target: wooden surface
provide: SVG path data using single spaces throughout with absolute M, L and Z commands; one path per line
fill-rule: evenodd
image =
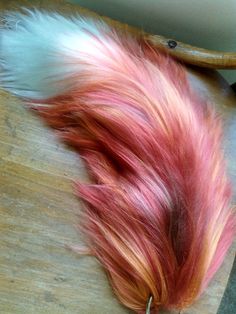
M 71 181 L 73 179 L 88 180 L 83 164 L 75 153 L 60 143 L 53 132 L 49 129 L 33 114 L 25 109 L 22 102 L 16 99 L 5 92 L 0 91 L 0 233 L 0 313 L 7 314 L 36 313 L 62 314 L 85 313 L 112 314 L 133 313 L 119 304 L 110 287 L 104 271 L 95 258 L 87 256 L 79 257 L 67 249 L 64 245 L 83 243 L 83 238 L 76 232 L 75 225 L 81 223 L 77 214 L 82 210 L 80 201 L 74 196 Z M 224 115 L 225 125 L 225 149 L 227 157 L 229 173 L 234 183 L 234 194 L 236 185 L 236 97 L 230 90 L 227 83 L 213 71 L 200 72 L 192 69 L 189 75 L 191 83 L 201 96 L 213 101 Z M 187 314 L 215 314 L 224 291 L 235 253 L 235 245 L 228 255 L 223 265 L 202 297 L 189 309 L 182 312 Z M 74 12 L 77 7 L 67 4 L 62 6 L 62 1 L 29 1 L 41 7 L 59 8 L 63 11 Z M 0 2 L 0 9 L 15 7 L 16 1 L 4 2 Z M 17 1 L 26 5 L 28 1 Z
M 199 66 L 206 68 L 219 69 L 236 69 L 236 52 L 231 52 L 215 51 L 197 47 L 184 43 L 177 41 L 171 40 L 159 35 L 147 35 L 147 39 L 149 39 L 156 48 L 164 50 L 174 57 L 186 63 Z

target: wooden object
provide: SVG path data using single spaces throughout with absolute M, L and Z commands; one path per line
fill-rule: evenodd
M 224 52 L 209 50 L 192 46 L 178 41 L 168 39 L 162 36 L 156 35 L 151 35 L 147 34 L 146 37 L 156 48 L 164 50 L 177 59 L 188 64 L 196 65 L 201 67 L 217 69 L 236 69 L 236 52 Z
M 71 180 L 78 179 L 84 182 L 88 180 L 85 168 L 76 153 L 64 146 L 56 137 L 52 130 L 48 129 L 37 116 L 24 108 L 23 102 L 0 90 L 0 233 L 0 313 L 9 314 L 23 314 L 27 313 L 44 314 L 73 314 L 77 313 L 94 314 L 119 314 L 132 312 L 120 305 L 112 291 L 105 273 L 95 258 L 89 256 L 79 257 L 67 249 L 66 245 L 83 243 L 82 237 L 76 230 L 75 225 L 80 225 L 80 220 L 77 214 L 82 210 L 80 201 L 74 196 Z M 229 173 L 236 188 L 236 98 L 226 82 L 215 71 L 194 69 L 189 69 L 189 79 L 192 85 L 202 97 L 206 97 L 215 104 L 225 117 L 225 144 L 226 154 L 229 165 Z M 232 264 L 236 247 L 232 247 L 223 265 L 202 297 L 189 309 L 185 310 L 181 314 L 215 314 L 224 291 Z M 16 8 L 21 5 L 57 10 L 66 14 L 72 14 L 76 12 L 88 12 L 77 6 L 66 4 L 62 1 L 25 1 L 9 1 L 0 3 L 0 10 Z

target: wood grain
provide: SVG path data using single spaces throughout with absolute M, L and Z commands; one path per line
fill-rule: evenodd
M 75 225 L 80 225 L 80 219 L 78 215 L 82 209 L 80 201 L 74 196 L 71 180 L 76 179 L 87 182 L 88 178 L 83 164 L 76 153 L 64 146 L 58 140 L 52 130 L 48 129 L 33 113 L 25 109 L 23 103 L 3 91 L 0 91 L 0 243 L 0 313 L 6 314 L 41 313 L 57 314 L 91 313 L 112 314 L 132 313 L 119 303 L 113 293 L 103 270 L 96 259 L 88 256 L 80 257 L 68 250 L 64 245 L 77 244 L 84 244 L 81 236 L 76 230 Z M 230 90 L 228 84 L 214 71 L 201 71 L 197 69 L 189 69 L 189 80 L 201 97 L 206 97 L 215 104 L 224 116 L 225 124 L 225 149 L 229 167 L 229 173 L 236 188 L 236 101 L 234 93 Z M 235 252 L 235 245 L 229 253 L 223 265 L 202 297 L 189 309 L 181 313 L 187 314 L 215 314 L 224 291 L 232 264 Z M 68 14 L 77 11 L 81 12 L 80 8 L 60 1 L 9 1 L 0 3 L 0 8 L 14 8 L 20 4 L 28 6 L 28 4 L 44 8 L 59 10 Z
M 0 261 L 0 313 L 63 313 L 110 313 L 110 309 L 114 308 L 114 313 L 122 313 L 123 308 L 119 305 L 112 293 L 105 275 L 97 261 L 89 256 L 80 258 L 66 249 L 65 245 L 82 243 L 81 236 L 76 232 L 75 225 L 80 223 L 76 214 L 81 210 L 80 202 L 73 194 L 71 180 L 77 178 L 84 182 L 88 180 L 84 167 L 76 154 L 64 147 L 48 129 L 31 113 L 26 110 L 21 103 L 5 93 L 1 92 L 0 96 L 0 140 L 1 144 L 0 155 L 0 230 L 1 234 L 0 243 L 1 252 Z

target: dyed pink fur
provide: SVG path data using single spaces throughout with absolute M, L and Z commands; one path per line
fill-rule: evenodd
M 62 63 L 75 70 L 63 80 L 54 83 L 59 86 L 72 86 L 61 94 L 49 99 L 41 97 L 40 101 L 31 101 L 48 103 L 48 107 L 37 106 L 37 110 L 49 125 L 57 130 L 63 140 L 74 147 L 85 161 L 92 183 L 88 184 L 77 183 L 76 191 L 86 204 L 83 228 L 92 252 L 100 261 L 106 270 L 114 291 L 122 303 L 138 312 L 144 312 L 149 295 L 153 295 L 152 310 L 156 312 L 160 307 L 181 309 L 191 304 L 200 294 L 219 267 L 232 241 L 235 230 L 235 217 L 230 206 L 231 189 L 225 172 L 225 164 L 221 147 L 221 122 L 211 106 L 198 98 L 189 86 L 184 67 L 165 55 L 153 49 L 148 43 L 95 22 L 96 32 L 85 28 L 83 36 L 75 33 L 58 36 L 59 55 Z

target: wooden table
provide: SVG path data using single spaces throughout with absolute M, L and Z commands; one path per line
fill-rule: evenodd
M 77 155 L 59 142 L 52 130 L 48 129 L 33 113 L 26 110 L 21 101 L 0 90 L 0 234 L 0 314 L 18 314 L 23 313 L 66 314 L 78 313 L 119 314 L 132 312 L 120 305 L 113 293 L 103 270 L 96 259 L 88 256 L 80 257 L 67 249 L 65 245 L 83 243 L 82 237 L 76 230 L 75 225 L 80 225 L 80 219 L 78 215 L 82 208 L 79 200 L 74 196 L 71 181 L 78 178 L 84 182 L 88 180 L 83 164 Z M 201 71 L 191 68 L 189 76 L 192 85 L 198 90 L 200 95 L 207 97 L 217 105 L 224 115 L 225 123 L 225 149 L 235 192 L 236 182 L 236 98 L 226 82 L 214 71 Z M 217 274 L 204 295 L 189 309 L 182 312 L 187 314 L 215 314 L 225 289 L 235 252 L 235 246 L 233 246 L 220 270 Z M 29 3 L 41 7 L 59 8 L 63 11 L 70 12 L 78 10 L 77 6 L 67 4 L 63 6 L 61 1 L 7 1 L 0 2 L 0 9 L 15 7 L 16 3 L 25 5 Z

